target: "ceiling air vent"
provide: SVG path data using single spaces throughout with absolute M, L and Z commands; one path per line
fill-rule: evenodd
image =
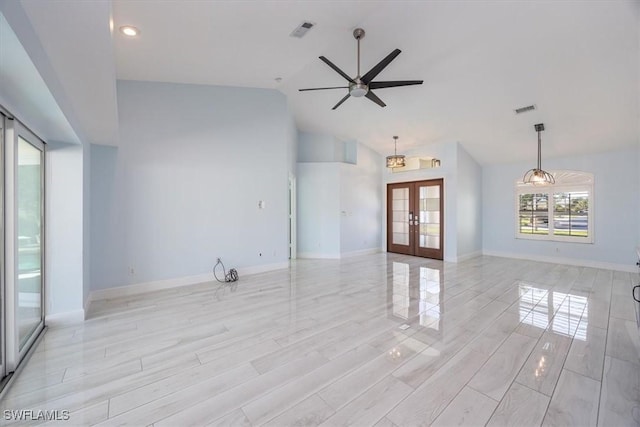
M 311 22 L 307 21 L 304 22 L 294 29 L 290 35 L 292 37 L 301 38 L 305 36 L 306 34 L 315 24 Z
M 514 110 L 516 114 L 521 114 L 526 112 L 535 110 L 537 106 L 533 105 L 528 105 L 530 106 L 521 107 Z

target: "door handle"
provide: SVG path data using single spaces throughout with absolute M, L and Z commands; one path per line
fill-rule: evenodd
M 640 301 L 636 296 L 636 289 L 639 288 L 640 288 L 640 285 L 636 285 L 632 290 L 632 296 L 635 301 L 640 303 Z

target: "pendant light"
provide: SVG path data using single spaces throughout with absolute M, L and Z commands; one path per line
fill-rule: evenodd
M 394 155 L 388 156 L 386 158 L 386 168 L 396 168 L 405 166 L 405 155 L 397 155 L 397 142 L 398 136 L 393 136 L 394 142 Z
M 540 185 L 555 184 L 555 180 L 553 176 L 549 173 L 541 169 L 541 137 L 540 133 L 544 130 L 544 124 L 540 123 L 533 126 L 538 134 L 538 155 L 537 168 L 531 169 L 525 173 L 523 179 L 523 183 L 528 184 L 536 185 Z

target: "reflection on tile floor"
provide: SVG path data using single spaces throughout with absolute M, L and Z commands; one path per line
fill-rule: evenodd
M 85 324 L 50 329 L 0 405 L 0 410 L 70 410 L 71 419 L 64 425 L 329 425 L 516 425 L 611 426 L 640 424 L 640 341 L 629 291 L 637 275 L 612 271 L 483 256 L 456 264 L 393 254 L 376 254 L 339 260 L 297 260 L 290 269 L 244 277 L 232 287 L 213 282 L 93 303 L 90 319 Z

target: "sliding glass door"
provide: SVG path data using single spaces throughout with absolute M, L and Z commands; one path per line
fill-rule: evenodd
M 5 346 L 6 341 L 5 290 L 4 246 L 4 177 L 2 164 L 4 164 L 5 120 L 5 116 L 0 112 L 0 381 L 4 378 L 7 373 L 6 367 Z
M 5 299 L 6 367 L 7 372 L 13 371 L 44 326 L 44 312 L 43 308 L 44 294 L 43 266 L 44 230 L 44 143 L 14 119 L 8 121 L 5 144 L 5 188 L 9 197 L 5 197 L 5 268 Z

